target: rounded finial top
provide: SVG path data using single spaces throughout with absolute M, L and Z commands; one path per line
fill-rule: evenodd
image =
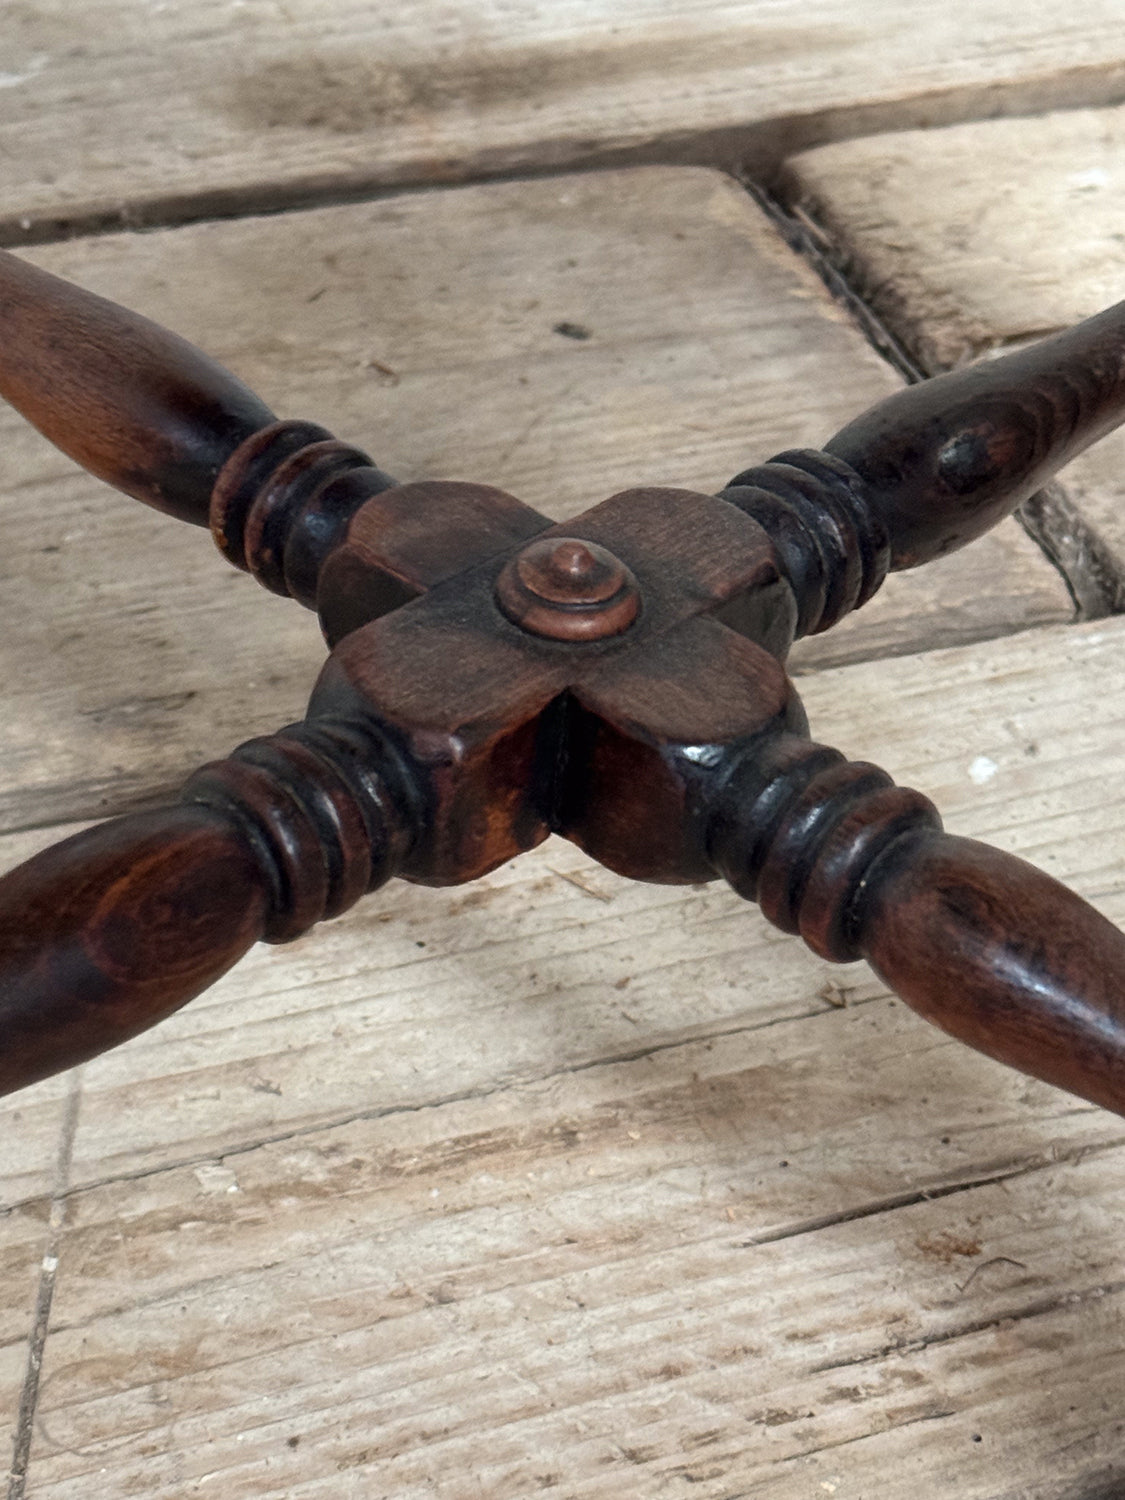
M 548 537 L 532 543 L 507 563 L 497 582 L 497 599 L 506 616 L 531 633 L 563 641 L 587 641 L 619 634 L 630 626 L 639 612 L 639 596 L 635 578 L 620 560 L 598 544 L 570 537 Z

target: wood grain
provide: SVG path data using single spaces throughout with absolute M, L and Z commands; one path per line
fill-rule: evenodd
M 258 398 L 195 348 L 147 320 L 5 251 L 0 254 L 0 395 L 61 450 L 96 477 L 162 511 L 198 525 L 208 525 L 207 502 L 220 469 L 239 445 L 274 419 Z
M 1013 345 L 1069 325 L 1120 299 L 1122 280 L 1116 231 L 1125 179 L 1125 106 L 1112 109 L 1066 111 L 1015 120 L 980 121 L 932 131 L 908 131 L 830 146 L 795 156 L 785 168 L 790 189 L 836 234 L 866 294 L 931 370 L 951 368 L 1000 346 Z
M 766 1023 L 831 1008 L 818 989 L 859 979 L 861 996 L 878 992 L 862 970 L 823 966 L 716 884 L 695 892 L 630 883 L 603 871 L 565 844 L 553 841 L 465 890 L 436 892 L 394 883 L 349 916 L 280 951 L 261 949 L 183 1014 L 87 1068 L 83 1112 L 98 1108 L 97 1146 L 76 1145 L 75 1181 L 150 1169 L 188 1149 L 210 1151 L 230 1136 L 229 1120 L 215 1117 L 212 1081 L 236 1091 L 248 1142 L 373 1107 L 410 1110 L 443 1090 L 442 1077 L 455 1065 L 458 1091 L 489 1089 L 502 1079 L 545 1076 L 633 1050 L 640 1036 L 660 1040 L 715 1029 L 736 1004 L 744 1022 Z M 882 760 L 899 782 L 926 788 L 955 834 L 989 838 L 1072 885 L 1114 920 L 1125 914 L 1118 868 L 1120 627 L 1033 632 L 981 647 L 841 669 L 806 679 L 803 695 L 817 733 L 860 757 Z M 935 693 L 950 701 L 939 744 L 933 744 L 925 709 Z M 479 1040 L 452 1054 L 425 1042 L 462 1026 Z M 503 1044 L 502 1062 L 480 1051 L 479 1038 L 491 1031 Z M 332 1101 L 322 1100 L 321 1079 L 333 1079 Z
M 788 151 L 845 136 L 994 114 L 1115 100 L 1125 76 L 1125 52 L 1115 0 L 1084 0 L 1063 12 L 1045 0 L 960 0 L 942 9 L 868 0 L 861 17 L 841 0 L 734 1 L 704 10 L 663 0 L 562 0 L 549 8 L 504 0 L 452 0 L 437 12 L 424 0 L 376 9 L 355 0 L 262 0 L 135 4 L 130 0 L 91 0 L 78 10 L 60 0 L 28 0 L 5 16 L 0 98 L 0 158 L 6 235 L 48 233 L 73 222 L 134 223 L 282 203 L 406 182 L 429 183 L 498 172 L 644 157 L 748 163 L 767 171 Z
M 1021 1473 L 1068 1478 L 1113 1460 L 1103 1401 L 1112 1362 L 1117 1125 L 965 1052 L 888 1003 L 866 970 L 832 971 L 765 926 L 733 894 L 630 885 L 553 842 L 469 889 L 442 894 L 399 885 L 280 954 L 260 949 L 198 1004 L 84 1072 L 73 1156 L 61 1178 L 54 1163 L 70 1080 L 54 1079 L 4 1104 L 4 1193 L 4 1420 L 13 1425 L 44 1254 L 59 1256 L 28 1495 L 179 1494 L 204 1477 L 231 1495 L 457 1492 L 468 1464 L 496 1493 L 651 1494 L 659 1483 L 718 1493 L 743 1476 L 795 1500 L 855 1453 L 854 1489 L 923 1460 L 956 1500 L 968 1450 L 989 1500 Z M 650 170 L 465 191 L 36 250 L 34 259 L 172 325 L 230 366 L 279 411 L 322 420 L 402 477 L 455 475 L 503 485 L 560 519 L 633 482 L 710 487 L 783 447 L 818 443 L 895 383 L 733 184 L 709 172 Z M 201 760 L 299 713 L 323 651 L 310 616 L 226 570 L 204 537 L 101 491 L 10 418 L 1 424 L 5 539 L 2 868 L 71 830 L 57 825 L 152 800 Z M 1123 918 L 1119 841 L 1121 634 L 1115 627 L 1015 635 L 983 647 L 811 673 L 801 683 L 817 732 L 935 795 L 955 831 L 999 838 Z M 1069 613 L 1059 583 L 1025 539 L 1012 532 L 914 577 L 904 577 L 819 646 L 860 656 L 1006 632 Z M 965 1414 L 995 1410 L 1003 1444 L 971 1446 Z M 1047 1373 L 1069 1397 L 1052 1419 L 1039 1398 Z M 1032 1395 L 1016 1412 L 1000 1398 L 1013 1384 Z
M 1056 1495 L 1113 1468 L 1120 1416 L 1111 1397 L 1121 1340 L 1120 1122 L 970 1054 L 889 1001 L 866 970 L 824 967 L 718 886 L 683 892 L 622 881 L 552 842 L 462 892 L 395 887 L 285 952 L 262 951 L 163 1028 L 86 1067 L 29 1492 L 53 1500 L 98 1482 L 109 1492 L 175 1496 L 205 1476 L 232 1496 L 389 1492 L 457 1496 L 468 1468 L 498 1497 L 544 1492 L 649 1496 L 661 1484 L 719 1496 L 738 1484 L 787 1500 L 835 1490 L 978 1500 L 1022 1492 Z M 1119 923 L 1125 916 L 1121 842 L 1123 621 L 822 672 L 805 681 L 816 731 L 933 793 L 956 833 L 991 837 L 1071 883 Z M 22 1096 L 30 1109 L 58 1098 L 58 1079 Z M 943 702 L 942 734 L 935 740 L 930 704 Z
M 631 173 L 474 188 L 391 202 L 65 244 L 33 252 L 36 261 L 168 324 L 226 364 L 281 414 L 309 416 L 369 450 L 397 478 L 462 477 L 505 487 L 558 520 L 619 489 L 646 482 L 716 491 L 737 469 L 786 447 L 820 444 L 859 410 L 895 388 L 895 381 L 735 184 L 709 171 L 644 169 Z M 119 812 L 166 796 L 198 762 L 300 715 L 324 653 L 313 619 L 226 570 L 205 536 L 172 526 L 83 478 L 11 413 L 0 414 L 0 493 L 4 530 L 5 629 L 0 636 L 0 669 L 11 709 L 0 725 L 0 828 Z M 1013 524 L 968 553 L 916 578 L 898 579 L 838 633 L 800 648 L 800 666 L 986 637 L 1071 614 L 1063 583 Z M 577 339 L 555 331 L 566 322 L 591 336 Z
M 935 371 L 1060 328 L 1120 298 L 1125 290 L 1118 230 L 1125 196 L 1125 108 L 1054 113 L 1037 119 L 987 121 L 930 132 L 908 132 L 823 148 L 797 157 L 788 165 L 788 194 L 820 222 L 856 285 L 928 370 Z M 1094 556 L 1076 557 L 1078 567 L 1110 569 L 1103 590 L 1117 608 L 1125 594 L 1125 531 L 1122 482 L 1125 442 L 1120 433 L 1076 461 L 1063 475 L 1063 497 L 1093 534 Z
M 56 1498 L 98 1479 L 115 1492 L 172 1496 L 206 1480 L 233 1496 L 462 1493 L 466 1471 L 485 1494 L 644 1495 L 695 1481 L 709 1495 L 748 1485 L 793 1500 L 828 1482 L 905 1497 L 924 1477 L 939 1500 L 994 1496 L 1006 1480 L 1032 1474 L 1058 1488 L 1110 1458 L 1118 1422 L 1102 1410 L 1121 1335 L 1119 1140 L 1086 1138 L 1081 1152 L 1051 1152 L 1056 1123 L 1040 1115 L 1020 1141 L 969 1102 L 973 1081 L 891 1028 L 881 1031 L 878 1056 L 898 1050 L 890 1088 L 905 1087 L 900 1110 L 884 1110 L 901 1150 L 880 1153 L 868 1114 L 847 1104 L 847 1079 L 872 1053 L 873 1007 L 862 1007 L 790 1059 L 781 1033 L 773 1046 L 733 1041 L 521 1090 L 518 1097 L 450 1105 L 426 1117 L 343 1129 L 83 1195 L 72 1202 L 47 1360 L 32 1492 Z M 819 1144 L 794 1129 L 791 1111 L 807 1099 L 813 1071 Z M 940 1112 L 913 1092 L 919 1071 L 946 1092 Z M 975 1144 L 997 1152 L 979 1176 L 964 1168 Z M 848 1200 L 842 1179 L 869 1191 Z
M 560 517 L 650 473 L 669 483 L 722 482 L 751 454 L 820 439 L 894 383 L 734 186 L 708 173 L 649 171 L 594 179 L 482 188 L 316 213 L 66 244 L 34 252 L 34 260 L 170 324 L 231 365 L 285 413 L 309 413 L 372 445 L 391 471 L 410 477 L 457 474 L 511 484 Z M 0 417 L 0 496 L 4 533 L 0 646 L 6 708 L 0 723 L 0 827 L 33 830 L 5 842 L 3 869 L 67 832 L 59 819 L 100 817 L 162 799 L 199 763 L 299 715 L 325 653 L 312 617 L 226 568 L 206 536 L 150 513 L 88 480 L 9 412 Z M 367 990 L 372 970 L 343 956 L 331 926 L 280 984 L 257 953 L 247 963 L 251 1013 L 274 988 L 261 1022 L 280 1042 L 251 1065 L 226 1024 L 166 1062 L 154 1057 L 148 1081 L 177 1125 L 140 1152 L 147 1161 L 220 1149 L 214 1077 L 242 1078 L 251 1104 L 250 1131 L 272 1131 L 287 1051 L 317 1053 L 306 1083 L 340 1063 L 323 1010 Z M 49 1252 L 48 1208 L 70 1081 L 59 1078 L 1 1107 L 0 1197 L 4 1214 L 3 1422 L 15 1424 L 44 1253 Z M 435 920 L 455 954 L 489 942 L 480 923 L 493 894 L 465 893 L 476 922 L 461 931 L 455 902 L 404 919 L 402 945 L 374 950 L 391 992 L 406 994 Z M 589 941 L 583 917 L 606 903 L 543 868 L 541 970 L 549 994 L 556 966 Z M 415 1048 L 398 1058 L 377 1044 L 350 1081 L 332 1084 L 332 1108 L 350 1112 L 365 1068 L 385 1074 L 391 1103 L 429 1077 Z M 1054 575 L 1017 543 L 1007 577 L 1029 560 L 1033 587 L 1016 604 L 1019 622 L 1066 610 Z M 655 904 L 642 930 L 664 956 L 670 993 L 687 963 Z M 93 1136 L 87 1172 L 99 1176 L 123 1149 L 138 1165 L 126 1107 L 119 1141 Z M 496 951 L 520 971 L 520 917 L 510 914 Z M 207 1051 L 217 1072 L 197 1091 L 189 1077 Z M 615 978 L 628 978 L 629 944 L 614 948 Z M 1006 629 L 1008 601 L 991 610 L 985 629 Z M 314 1096 L 300 1092 L 297 1113 L 320 1119 Z M 585 341 L 553 332 L 564 321 L 591 332 Z M 898 639 L 916 639 L 900 604 Z M 971 578 L 960 586 L 971 600 L 985 593 Z M 527 1066 L 542 1067 L 533 1034 Z M 455 978 L 447 1004 L 462 1006 Z M 387 929 L 371 909 L 376 939 Z

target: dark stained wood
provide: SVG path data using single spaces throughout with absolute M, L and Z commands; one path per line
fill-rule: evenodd
M 229 760 L 201 769 L 185 787 L 182 805 L 112 820 L 47 849 L 0 880 L 0 1093 L 19 1088 L 117 1045 L 171 1014 L 219 978 L 257 941 L 287 941 L 324 917 L 337 914 L 390 876 L 409 837 L 397 810 L 407 799 L 401 792 L 393 805 L 378 771 L 378 749 L 362 731 L 296 726 L 287 734 L 243 745 Z
M 504 614 L 523 629 L 549 638 L 573 642 L 601 639 L 623 633 L 637 618 L 640 602 L 636 582 L 630 571 L 606 549 L 572 538 L 556 537 L 528 546 L 509 560 L 497 579 L 495 594 Z
M 779 662 L 772 654 L 711 618 L 696 617 L 637 649 L 607 659 L 576 685 L 562 801 L 556 828 L 604 864 L 631 878 L 664 882 L 703 881 L 713 878 L 714 864 L 709 845 L 709 794 L 716 767 L 725 764 L 731 753 L 765 733 L 806 728 L 803 708 Z
M 847 462 L 859 475 L 892 540 L 891 568 L 911 568 L 960 547 L 984 533 L 1044 485 L 1057 470 L 1120 423 L 1125 412 L 1125 304 L 1119 304 L 1066 331 L 996 361 L 986 361 L 910 387 L 857 418 L 826 444 L 826 452 Z
M 853 468 L 828 454 L 814 451 L 784 452 L 766 464 L 740 472 L 722 492 L 723 497 L 764 526 L 776 548 L 781 568 L 791 587 L 797 609 L 791 632 L 781 649 L 783 654 L 793 638 L 823 632 L 869 600 L 885 580 L 891 553 L 889 532 L 861 477 Z
M 935 807 L 879 770 L 809 742 L 804 711 L 781 663 L 794 636 L 826 628 L 874 595 L 889 568 L 913 566 L 976 537 L 1125 415 L 1125 304 L 1033 349 L 902 392 L 849 425 L 821 452 L 790 452 L 740 474 L 719 497 L 661 488 L 625 490 L 558 527 L 504 491 L 465 482 L 396 484 L 365 455 L 310 422 L 279 421 L 230 375 L 154 325 L 0 256 L 0 388 L 77 460 L 125 490 L 184 519 L 210 522 L 221 551 L 270 589 L 317 608 L 332 650 L 302 724 L 246 745 L 192 777 L 176 807 L 110 823 L 49 850 L 0 881 L 0 1087 L 14 1088 L 111 1046 L 186 1003 L 260 939 L 284 943 L 395 875 L 437 886 L 467 882 L 559 831 L 619 873 L 650 881 L 701 881 L 722 873 L 777 925 L 836 962 L 864 956 L 923 1015 L 990 1054 L 1125 1114 L 1125 936 L 1031 866 L 943 833 Z
M 163 512 L 206 527 L 210 494 L 220 468 L 243 440 L 274 419 L 268 408 L 234 376 L 185 341 L 141 317 L 0 250 L 0 394 L 61 449 L 96 476 Z
M 0 999 L 0 1091 L 7 1092 L 82 1061 L 124 1041 L 180 1008 L 228 970 L 264 934 L 271 894 L 254 849 L 236 825 L 211 808 L 188 806 L 130 816 L 107 823 L 55 846 L 0 879 L 0 948 L 4 954 Z
M 210 527 L 218 548 L 234 566 L 249 572 L 265 587 L 278 595 L 294 597 L 308 608 L 316 608 L 320 574 L 327 559 L 342 543 L 353 515 L 375 496 L 394 487 L 394 481 L 375 466 L 365 452 L 334 439 L 325 429 L 305 421 L 277 422 L 255 431 L 227 457 L 210 496 Z
M 984 362 L 904 389 L 856 418 L 826 444 L 824 452 L 789 452 L 737 475 L 722 494 L 761 522 L 773 539 L 800 604 L 797 636 L 825 630 L 876 592 L 886 571 L 915 567 L 960 548 L 985 533 L 1047 483 L 1060 468 L 1119 424 L 1125 414 L 1125 304 L 1120 304 L 1066 331 L 997 360 Z
M 636 580 L 641 612 L 625 631 L 576 641 L 550 637 L 512 621 L 496 597 L 509 560 L 490 557 L 339 639 L 310 703 L 310 716 L 376 723 L 414 769 L 425 805 L 424 827 L 400 872 L 408 879 L 444 886 L 475 878 L 558 831 L 587 844 L 614 868 L 646 878 L 687 881 L 709 874 L 698 840 L 688 838 L 683 812 L 692 763 L 675 746 L 734 742 L 780 716 L 795 699 L 776 659 L 725 624 L 696 618 L 717 611 L 737 616 L 742 598 L 763 589 L 771 598 L 779 579 L 773 551 L 761 527 L 724 501 L 686 491 L 642 489 L 617 494 L 578 518 L 539 533 L 531 558 L 555 543 L 579 541 L 615 558 Z M 611 831 L 594 812 L 599 759 L 591 734 L 590 712 L 631 746 L 635 782 L 661 829 L 662 857 L 655 865 L 645 830 L 630 820 Z M 475 535 L 488 541 L 508 526 L 535 527 L 534 513 L 496 490 L 436 483 L 425 487 L 425 499 L 464 517 L 471 507 L 491 509 L 492 525 L 477 520 Z M 382 602 L 385 562 L 379 562 L 375 593 L 365 592 L 350 541 L 326 564 L 321 608 L 329 614 Z M 331 584 L 357 576 L 357 595 L 331 602 Z M 348 536 L 367 530 L 367 508 L 356 513 Z M 380 518 L 395 491 L 371 503 Z M 445 555 L 440 531 L 435 557 Z
M 1026 862 L 976 841 L 933 833 L 892 847 L 862 901 L 858 922 L 860 950 L 885 981 L 919 1013 L 959 1039 L 1001 1061 L 1121 1114 L 1125 1114 L 1125 935 L 1063 885 Z
M 338 545 L 326 561 L 318 584 L 317 607 L 326 638 L 332 645 L 350 631 L 411 601 L 439 582 L 545 531 L 551 523 L 528 505 L 491 486 L 449 481 L 422 481 L 387 489 L 355 510 Z
M 869 764 L 847 762 L 838 752 L 789 735 L 756 746 L 717 777 L 710 839 L 720 869 L 741 894 L 758 902 L 768 919 L 787 932 L 798 933 L 822 957 L 843 962 L 865 957 L 895 992 L 926 1018 L 982 1053 L 1125 1115 L 1125 935 L 1070 890 L 1026 862 L 978 842 L 945 834 L 933 804 Z

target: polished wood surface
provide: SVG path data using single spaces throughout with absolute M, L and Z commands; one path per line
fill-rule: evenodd
M 1125 935 L 1082 900 L 1032 865 L 985 844 L 943 833 L 936 807 L 920 794 L 894 786 L 889 776 L 870 764 L 848 762 L 835 750 L 783 736 L 733 767 L 718 801 L 713 841 L 725 875 L 779 927 L 800 935 L 822 957 L 842 963 L 863 956 L 894 991 L 925 1018 L 996 1059 L 1125 1115 Z
M 80 461 L 127 492 L 197 522 L 207 506 L 220 547 L 268 587 L 317 605 L 333 646 L 304 725 L 194 776 L 183 793 L 190 809 L 143 815 L 73 839 L 6 876 L 0 898 L 6 1087 L 15 1088 L 120 1041 L 194 997 L 260 937 L 286 942 L 394 873 L 436 886 L 471 881 L 559 831 L 617 872 L 650 881 L 699 882 L 719 868 L 775 922 L 832 960 L 864 956 L 921 1012 L 983 1051 L 1125 1113 L 1124 939 L 1088 906 L 1013 859 L 943 835 L 934 807 L 869 765 L 851 765 L 805 740 L 806 716 L 781 666 L 793 636 L 826 628 L 875 594 L 888 567 L 910 567 L 955 548 L 998 521 L 1065 462 L 1125 417 L 1120 355 L 1125 304 L 1025 352 L 903 391 L 850 424 L 819 453 L 788 452 L 739 476 L 718 498 L 655 487 L 627 490 L 558 527 L 503 491 L 452 483 L 397 488 L 366 457 L 312 424 L 280 423 L 234 380 L 173 336 L 4 256 L 7 396 Z
M 967 544 L 1042 488 L 1056 471 L 1120 423 L 1125 390 L 1125 305 L 1119 304 L 1073 328 L 995 361 L 948 373 L 909 389 L 848 425 L 827 444 L 827 451 L 849 463 L 863 478 L 892 537 L 892 568 L 912 568 Z
M 16 1088 L 87 1060 L 165 1018 L 217 980 L 258 941 L 291 941 L 323 918 L 336 916 L 393 875 L 414 833 L 388 795 L 378 747 L 357 730 L 296 726 L 287 734 L 245 744 L 229 760 L 204 767 L 186 784 L 180 805 L 112 820 L 54 846 L 0 879 L 0 1036 L 0 1089 Z
M 0 250 L 0 393 L 56 444 L 96 476 L 157 509 L 199 525 L 207 525 L 211 492 L 222 465 L 243 440 L 273 419 L 269 409 L 229 373 L 173 333 Z
M 216 980 L 264 936 L 269 900 L 268 883 L 242 830 L 213 810 L 195 806 L 136 814 L 77 835 L 43 853 L 0 880 L 0 925 L 4 954 L 0 1012 L 4 1041 L 1 1079 L 8 1088 L 19 1087 L 86 1060 L 166 1017 Z
M 373 1492 L 459 1500 L 467 1473 L 495 1500 L 538 1494 L 648 1500 L 665 1489 L 808 1500 L 808 1492 L 985 1500 L 1022 1489 L 1046 1500 L 1108 1488 L 1119 1451 L 1112 1395 L 1122 1373 L 1121 1120 L 990 1060 L 918 1018 L 863 962 L 835 967 L 769 924 L 728 886 L 636 883 L 555 837 L 470 885 L 439 890 L 397 880 L 291 945 L 257 946 L 210 990 L 160 1025 L 81 1067 L 1 1099 L 0 1442 L 30 1432 L 26 1500 L 217 1491 L 267 1500 Z M 165 232 L 59 240 L 27 258 L 178 330 L 238 374 L 277 414 L 310 416 L 400 478 L 487 479 L 558 523 L 638 482 L 711 493 L 748 462 L 820 443 L 898 382 L 735 181 L 670 167 L 439 189 L 303 212 L 205 221 Z M 166 804 L 198 763 L 299 717 L 324 655 L 315 617 L 217 562 L 208 536 L 106 490 L 0 405 L 4 546 L 1 871 L 103 815 Z M 951 832 L 993 842 L 1049 871 L 1125 926 L 1121 620 L 1075 622 L 1060 578 L 1014 519 L 935 565 L 892 574 L 869 604 L 795 645 L 789 660 L 816 738 L 930 793 Z M 1040 195 L 1003 190 L 990 212 L 1011 224 L 1005 264 L 1035 274 Z M 1123 295 L 1109 280 L 1084 307 L 1028 329 L 1059 327 Z M 1053 228 L 1058 277 L 1091 247 Z M 591 331 L 585 342 L 552 331 L 564 317 Z M 26 89 L 7 88 L 0 111 L 26 103 Z

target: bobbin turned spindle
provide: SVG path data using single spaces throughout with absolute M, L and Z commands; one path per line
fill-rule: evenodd
M 915 567 L 974 539 L 1042 485 L 1062 464 L 1125 418 L 1125 304 L 1021 352 L 902 391 L 849 424 L 820 451 L 788 452 L 740 474 L 717 496 L 650 487 L 621 492 L 559 528 L 518 499 L 485 485 L 432 481 L 398 486 L 366 457 L 314 424 L 279 420 L 232 376 L 172 334 L 0 252 L 0 392 L 90 472 L 172 516 L 210 526 L 222 553 L 269 588 L 317 609 L 331 650 L 303 723 L 243 747 L 192 777 L 174 807 L 117 820 L 57 845 L 0 879 L 0 1089 L 14 1089 L 123 1041 L 200 993 L 259 939 L 283 943 L 395 875 L 433 885 L 468 881 L 557 831 L 620 873 L 658 882 L 726 878 L 773 922 L 834 962 L 864 957 L 907 1002 L 956 1036 L 1004 1061 L 1125 1114 L 1125 937 L 1076 896 L 1024 862 L 944 832 L 928 799 L 809 740 L 803 708 L 781 664 L 794 637 L 827 628 L 874 595 L 889 568 Z

